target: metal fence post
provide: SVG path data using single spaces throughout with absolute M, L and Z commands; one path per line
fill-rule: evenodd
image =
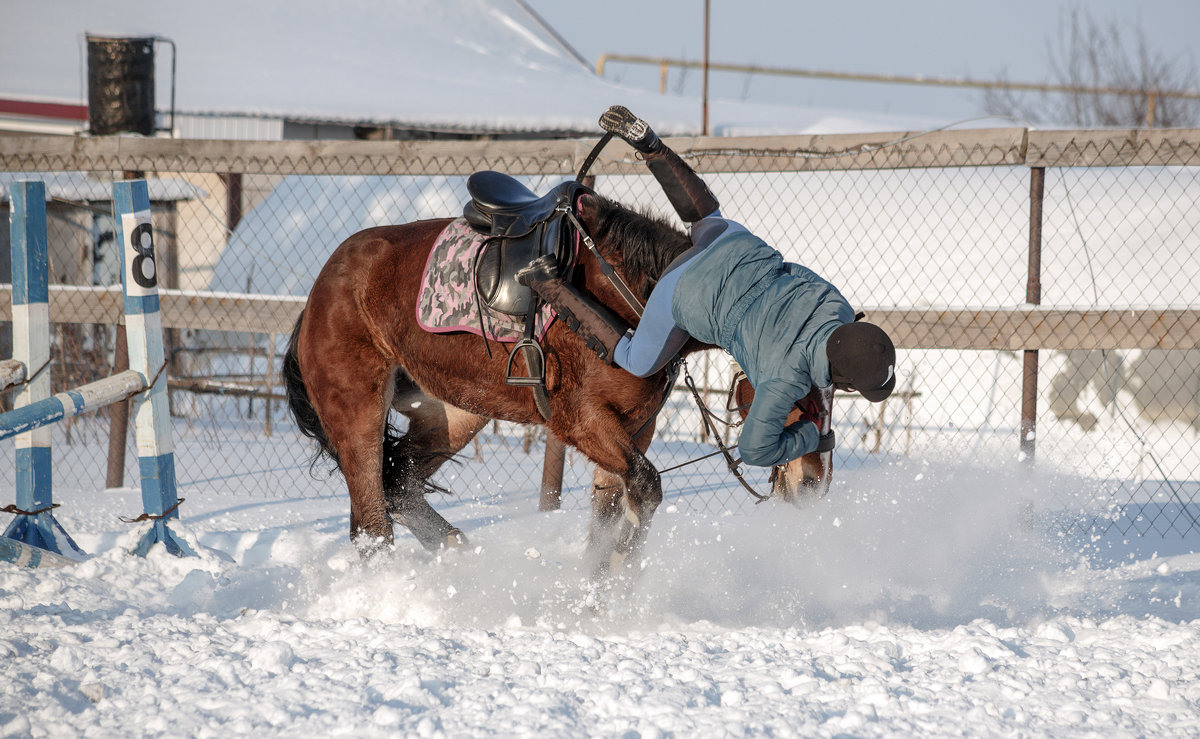
M 1032 167 L 1030 185 L 1030 216 L 1028 262 L 1028 274 L 1026 290 L 1026 303 L 1037 306 L 1041 301 L 1040 269 L 1042 238 L 1042 222 L 1045 167 Z M 1020 447 L 1024 461 L 1028 464 L 1033 464 L 1036 447 L 1037 390 L 1038 380 L 1038 350 L 1025 349 L 1024 353 L 1020 437 Z

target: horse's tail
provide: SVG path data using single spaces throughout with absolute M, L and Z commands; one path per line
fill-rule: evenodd
M 283 361 L 282 375 L 287 391 L 288 400 L 291 412 L 302 434 L 317 441 L 320 449 L 314 454 L 310 467 L 318 462 L 322 456 L 328 456 L 340 469 L 340 462 L 337 454 L 325 433 L 318 415 L 309 398 L 298 360 L 297 347 L 303 311 L 296 321 Z

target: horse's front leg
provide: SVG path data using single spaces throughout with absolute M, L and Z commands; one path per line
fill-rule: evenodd
M 653 437 L 654 427 L 653 422 L 631 441 L 624 451 L 624 465 L 620 471 L 598 467 L 595 474 L 587 553 L 587 563 L 594 579 L 602 580 L 621 569 L 631 557 L 635 561 L 646 539 L 652 517 L 662 499 L 661 479 L 657 471 L 644 455 Z
M 773 468 L 771 478 L 774 493 L 786 502 L 802 508 L 824 497 L 829 490 L 833 471 L 833 450 L 811 452 L 786 464 Z M 788 423 L 798 420 L 801 411 L 817 425 L 819 434 L 828 434 L 832 429 L 832 410 L 834 387 L 816 388 L 800 403 L 801 407 L 788 416 Z

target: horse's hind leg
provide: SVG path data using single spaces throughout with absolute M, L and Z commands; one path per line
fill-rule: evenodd
M 316 339 L 325 337 L 314 335 L 314 339 L 300 343 L 299 357 L 311 402 L 319 414 L 323 431 L 336 454 L 339 466 L 347 485 L 350 499 L 350 537 L 364 552 L 392 541 L 392 524 L 387 510 L 381 482 L 383 437 L 387 409 L 392 393 L 391 368 L 384 358 L 372 352 L 359 352 L 352 362 L 333 363 L 327 360 L 342 346 L 321 345 Z
M 456 408 L 424 394 L 401 369 L 397 371 L 392 407 L 409 419 L 409 428 L 401 438 L 389 433 L 384 443 L 383 484 L 389 510 L 396 521 L 405 526 L 428 550 L 436 550 L 444 546 L 459 547 L 467 545 L 466 537 L 431 506 L 425 496 L 427 489 L 437 489 L 427 481 L 443 464 L 468 443 L 487 422 L 486 418 Z

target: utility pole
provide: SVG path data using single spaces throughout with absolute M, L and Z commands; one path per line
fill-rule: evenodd
M 710 29 L 710 0 L 704 0 L 704 30 L 703 53 L 702 95 L 702 135 L 706 136 L 709 134 L 708 93 L 709 63 Z

